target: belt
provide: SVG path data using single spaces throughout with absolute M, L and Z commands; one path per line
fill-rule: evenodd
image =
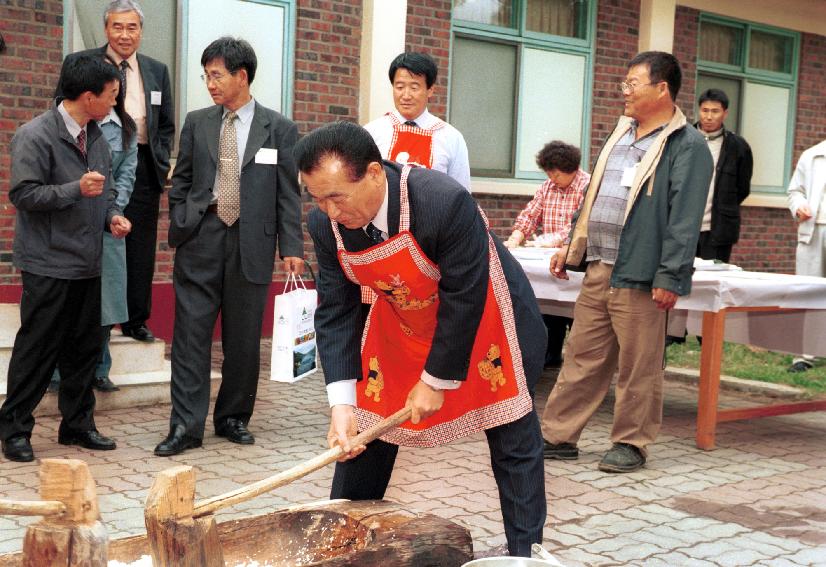
M 217 213 L 218 206 L 217 203 L 214 203 L 207 206 L 206 211 L 207 212 Z

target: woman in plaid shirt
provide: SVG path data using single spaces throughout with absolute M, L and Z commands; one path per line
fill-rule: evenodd
M 519 246 L 534 234 L 540 221 L 542 222 L 542 234 L 536 241 L 540 246 L 555 247 L 561 246 L 567 238 L 570 230 L 572 216 L 582 203 L 585 189 L 589 183 L 590 175 L 579 168 L 581 153 L 578 148 L 560 141 L 552 141 L 544 146 L 537 154 L 536 163 L 549 176 L 517 218 L 512 233 L 505 243 L 508 248 Z M 560 367 L 562 360 L 561 351 L 567 329 L 572 325 L 572 319 L 553 315 L 542 315 L 549 333 L 545 361 L 545 367 Z
M 545 181 L 525 208 L 518 216 L 512 233 L 506 242 L 507 247 L 519 246 L 535 232 L 540 221 L 542 222 L 542 235 L 539 240 L 543 246 L 559 247 L 567 237 L 570 229 L 572 216 L 582 203 L 585 189 L 591 176 L 580 168 L 581 153 L 578 148 L 560 141 L 552 141 L 544 146 L 537 154 L 536 163 L 547 175 L 549 179 Z

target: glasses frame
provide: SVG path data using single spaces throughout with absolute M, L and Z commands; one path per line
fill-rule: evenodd
M 620 92 L 624 94 L 626 92 L 633 93 L 639 87 L 655 85 L 663 81 L 644 83 L 646 84 L 633 84 L 623 81 L 618 84 Z
M 217 75 L 201 74 L 200 77 L 203 82 L 208 85 L 211 80 L 217 84 L 222 84 L 225 79 L 229 76 L 233 75 L 233 72 L 230 72 L 226 74 Z

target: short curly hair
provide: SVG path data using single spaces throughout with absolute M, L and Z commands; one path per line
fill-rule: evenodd
M 556 169 L 564 173 L 574 173 L 579 167 L 581 159 L 581 151 L 578 147 L 556 140 L 548 143 L 536 154 L 536 164 L 544 171 L 549 171 Z

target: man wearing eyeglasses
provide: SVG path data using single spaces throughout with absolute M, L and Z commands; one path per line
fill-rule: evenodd
M 212 415 L 216 434 L 238 444 L 254 444 L 254 436 L 246 429 L 253 412 L 259 374 L 260 342 L 263 314 L 272 277 L 277 245 L 286 271 L 299 274 L 303 268 L 303 237 L 301 229 L 301 206 L 292 148 L 298 138 L 297 125 L 277 112 L 258 104 L 249 91 L 257 69 L 257 58 L 250 44 L 243 40 L 226 37 L 213 41 L 202 53 L 203 78 L 215 106 L 188 113 L 182 130 L 169 199 L 170 212 L 169 245 L 176 248 L 173 277 L 176 299 L 175 322 L 172 347 L 171 412 L 169 435 L 154 449 L 157 456 L 171 456 L 201 446 L 209 404 L 212 331 L 220 311 L 224 360 L 221 385 Z
M 170 166 L 170 156 L 175 130 L 173 101 L 168 69 L 164 63 L 137 52 L 142 40 L 144 13 L 136 0 L 112 0 L 104 12 L 104 30 L 108 41 L 106 45 L 67 56 L 64 65 L 80 54 L 108 55 L 121 71 L 121 88 L 125 90 L 125 107 L 137 126 L 138 160 L 134 189 L 124 213 L 133 225 L 133 229 L 126 239 L 128 321 L 121 325 L 123 334 L 141 342 L 153 342 L 155 337 L 146 324 L 151 314 L 152 283 L 154 274 L 160 197 L 165 185 Z M 114 389 L 108 378 L 101 386 L 105 390 Z M 58 85 L 55 97 L 61 97 L 63 93 L 62 85 Z
M 585 270 L 585 277 L 574 311 L 575 320 L 562 370 L 546 405 L 542 421 L 546 459 L 577 459 L 577 441 L 587 422 L 601 404 L 618 369 L 611 440 L 613 445 L 598 465 L 601 471 L 622 473 L 637 470 L 645 464 L 648 445 L 656 439 L 662 418 L 663 359 L 667 314 L 679 296 L 688 294 L 698 237 L 713 168 L 713 160 L 703 137 L 674 103 L 681 84 L 681 69 L 674 55 L 662 52 L 643 52 L 630 62 L 625 80 L 619 85 L 624 98 L 624 113 L 597 158 L 586 197 L 575 217 L 567 243 L 550 261 L 551 275 L 567 280 L 566 268 Z

